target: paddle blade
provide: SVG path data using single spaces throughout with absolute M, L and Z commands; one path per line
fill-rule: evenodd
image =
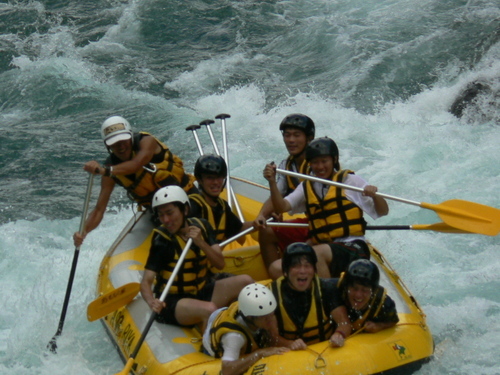
M 448 225 L 464 231 L 492 236 L 496 236 L 500 231 L 500 210 L 492 207 L 476 203 L 462 200 L 455 199 L 449 200 L 437 205 L 421 202 L 421 207 L 430 209 L 435 211 L 443 221 Z
M 140 284 L 135 282 L 127 284 L 101 296 L 89 304 L 87 310 L 87 317 L 89 321 L 94 321 L 103 317 L 111 313 L 124 306 L 133 300 L 140 290 Z
M 467 231 L 453 227 L 445 223 L 441 222 L 440 223 L 430 224 L 421 224 L 411 225 L 411 229 L 414 230 L 429 230 L 438 232 L 449 233 L 459 233 L 467 234 L 473 233 L 468 231 Z

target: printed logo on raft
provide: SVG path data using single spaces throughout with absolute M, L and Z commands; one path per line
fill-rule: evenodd
M 399 361 L 402 361 L 407 360 L 412 358 L 411 354 L 409 350 L 403 341 L 399 340 L 390 344 L 389 345 Z

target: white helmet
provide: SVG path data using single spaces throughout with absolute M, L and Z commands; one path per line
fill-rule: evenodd
M 132 138 L 132 130 L 130 125 L 128 121 L 124 118 L 120 116 L 112 116 L 104 121 L 101 127 L 101 132 L 102 138 L 107 146 L 111 146 L 116 143 L 123 140 L 127 140 Z
M 277 303 L 272 291 L 262 284 L 253 283 L 246 286 L 240 291 L 238 299 L 239 309 L 242 314 L 246 316 L 263 316 L 271 313 L 277 308 Z
M 172 185 L 161 188 L 157 191 L 154 196 L 152 202 L 152 208 L 154 209 L 159 206 L 169 203 L 178 202 L 190 205 L 189 199 L 185 191 L 181 187 Z

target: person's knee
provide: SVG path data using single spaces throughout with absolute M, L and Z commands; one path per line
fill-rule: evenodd
M 274 261 L 269 267 L 268 272 L 270 277 L 275 280 L 283 275 L 282 270 L 282 263 L 281 259 Z
M 259 229 L 259 243 L 273 243 L 277 242 L 277 238 L 274 231 L 271 227 L 267 227 Z
M 234 283 L 239 286 L 239 290 L 243 289 L 245 286 L 251 284 L 255 282 L 253 278 L 249 275 L 245 274 L 241 275 L 239 275 L 234 277 Z

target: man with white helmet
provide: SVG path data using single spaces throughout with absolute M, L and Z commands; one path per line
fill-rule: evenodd
M 235 300 L 243 287 L 254 281 L 249 275 L 238 275 L 215 281 L 209 272 L 209 265 L 220 270 L 224 268 L 225 264 L 221 249 L 215 241 L 213 229 L 205 219 L 193 218 L 188 218 L 189 208 L 189 198 L 183 189 L 177 186 L 167 186 L 158 190 L 152 201 L 152 208 L 162 224 L 155 229 L 141 284 L 141 294 L 152 310 L 157 313 L 156 319 L 161 323 L 189 326 L 201 323 L 203 329 L 211 313 L 217 309 L 228 305 Z M 165 301 L 159 299 L 186 245 L 189 238 L 193 239 L 193 243 L 187 252 L 183 263 L 174 279 Z
M 163 186 L 174 185 L 180 186 L 187 192 L 192 193 L 197 191 L 193 184 L 194 176 L 185 173 L 182 160 L 171 152 L 167 146 L 150 134 L 145 132 L 134 133 L 128 121 L 120 116 L 112 116 L 104 121 L 101 127 L 101 136 L 110 155 L 102 166 L 98 161 L 89 161 L 83 167 L 85 171 L 97 175 L 102 175 L 100 194 L 96 206 L 87 219 L 83 233 L 76 232 L 73 237 L 76 246 L 80 246 L 86 235 L 100 224 L 104 214 L 112 192 L 116 184 L 123 186 L 127 191 L 129 197 L 143 207 L 148 207 L 155 192 Z
M 274 313 L 277 303 L 273 293 L 264 285 L 253 283 L 243 288 L 239 294 L 238 301 L 225 308 L 217 309 L 210 317 L 209 322 L 203 336 L 203 348 L 211 356 L 222 359 L 221 375 L 236 375 L 243 374 L 251 366 L 261 359 L 276 354 L 281 354 L 291 350 L 285 347 L 276 347 L 278 341 L 276 337 L 277 325 Z

